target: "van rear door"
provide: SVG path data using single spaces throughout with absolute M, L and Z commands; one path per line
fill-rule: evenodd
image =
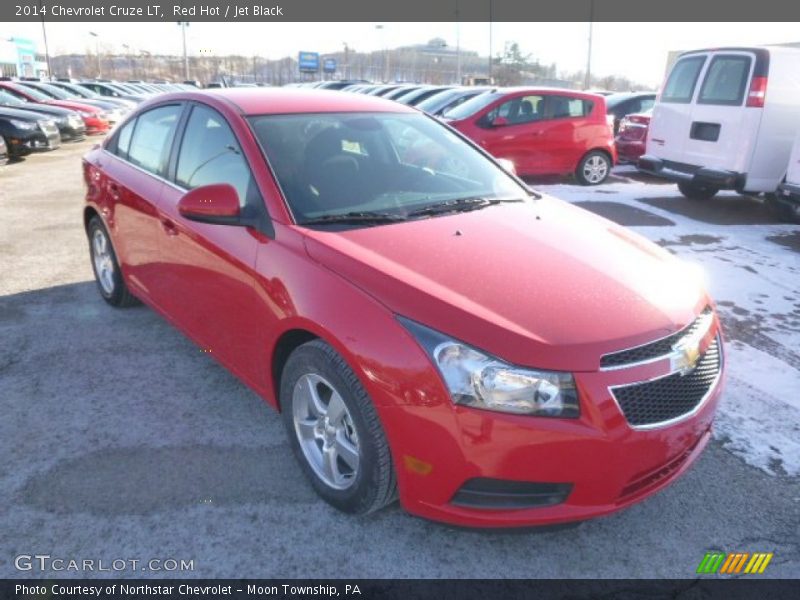
M 662 159 L 685 164 L 684 147 L 689 136 L 692 119 L 692 103 L 699 78 L 707 59 L 707 53 L 693 53 L 679 58 L 671 70 L 662 90 L 659 99 L 654 108 L 647 140 L 647 153 Z
M 703 167 L 714 168 L 740 173 L 748 173 L 759 129 L 763 108 L 750 107 L 746 105 L 751 81 L 757 66 L 757 55 L 751 51 L 725 51 L 711 52 L 702 73 L 695 100 L 691 105 L 691 119 L 688 125 L 688 132 L 684 130 L 685 137 L 682 162 Z M 759 69 L 765 68 L 758 64 Z

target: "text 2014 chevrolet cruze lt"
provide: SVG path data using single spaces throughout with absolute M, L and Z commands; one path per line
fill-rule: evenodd
M 564 202 L 532 192 L 454 130 L 409 107 L 374 97 L 321 90 L 227 90 L 166 94 L 143 104 L 84 160 L 84 177 L 88 187 L 84 218 L 98 289 L 108 303 L 121 307 L 140 299 L 166 317 L 281 412 L 295 454 L 316 491 L 331 504 L 353 514 L 373 511 L 398 498 L 407 511 L 432 519 L 474 526 L 511 526 L 579 520 L 620 510 L 666 486 L 687 469 L 706 444 L 720 393 L 723 359 L 719 324 L 711 301 L 694 270 L 634 233 Z

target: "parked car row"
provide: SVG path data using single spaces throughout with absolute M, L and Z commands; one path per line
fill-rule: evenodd
M 88 135 L 103 135 L 139 103 L 158 94 L 195 88 L 186 84 L 131 82 L 124 83 L 104 80 L 93 81 L 21 79 L 2 78 L 0 84 L 0 165 L 10 160 L 18 160 L 31 153 L 56 149 L 64 142 L 81 141 Z
M 721 190 L 731 190 L 750 195 L 764 195 L 767 204 L 783 219 L 800 223 L 800 76 L 796 67 L 800 62 L 800 50 L 782 47 L 751 47 L 691 51 L 681 55 L 670 70 L 648 123 L 641 119 L 638 125 L 646 127 L 646 149 L 638 160 L 638 167 L 643 171 L 674 182 L 682 194 L 691 200 L 709 200 Z M 625 137 L 642 137 L 631 122 L 625 128 Z
M 628 112 L 639 110 L 654 99 L 655 94 L 616 94 L 607 98 L 602 95 L 564 89 L 537 87 L 504 88 L 494 87 L 463 87 L 396 83 L 390 84 L 353 83 L 332 88 L 329 82 L 298 85 L 381 97 L 414 107 L 442 120 L 513 169 L 519 176 L 574 175 L 578 182 L 585 185 L 596 185 L 605 181 L 617 159 L 613 133 L 614 124 Z M 439 162 L 447 157 L 438 157 Z

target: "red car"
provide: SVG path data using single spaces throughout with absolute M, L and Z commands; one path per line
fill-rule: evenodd
M 62 100 L 54 99 L 32 88 L 8 81 L 0 81 L 0 90 L 4 90 L 18 98 L 34 103 L 51 105 L 73 110 L 79 113 L 86 127 L 86 135 L 106 133 L 111 127 L 102 110 L 97 107 L 70 100 Z
M 615 141 L 619 160 L 621 162 L 637 164 L 638 160 L 645 152 L 647 134 L 652 112 L 648 112 L 629 115 L 623 118 L 620 122 L 619 131 Z
M 398 499 L 407 511 L 427 518 L 471 526 L 516 526 L 580 520 L 617 511 L 662 489 L 688 469 L 708 441 L 721 386 L 723 367 L 720 325 L 700 277 L 671 254 L 634 233 L 572 205 L 532 192 L 486 153 L 433 118 L 404 105 L 371 96 L 314 90 L 234 88 L 163 95 L 145 102 L 83 160 L 87 195 L 83 216 L 99 292 L 110 305 L 121 307 L 141 300 L 169 320 L 281 412 L 293 452 L 313 486 L 324 499 L 344 512 L 367 513 Z M 423 164 L 418 148 L 437 147 L 451 159 L 438 165 Z
M 511 160 L 520 176 L 573 174 L 582 185 L 596 185 L 604 182 L 616 160 L 613 134 L 606 113 L 605 99 L 600 95 L 560 89 L 528 88 L 524 89 L 498 89 L 481 94 L 445 113 L 444 117 L 447 122 L 496 157 Z

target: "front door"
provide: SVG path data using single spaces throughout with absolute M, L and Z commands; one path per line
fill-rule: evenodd
M 237 190 L 243 211 L 264 211 L 265 207 L 239 143 L 224 117 L 210 107 L 196 103 L 191 109 L 179 147 L 175 165 L 174 184 L 166 186 L 159 203 L 161 229 L 159 243 L 163 274 L 160 302 L 166 310 L 206 351 L 213 354 L 246 380 L 261 382 L 266 366 L 260 363 L 258 305 L 260 301 L 253 286 L 256 257 L 259 245 L 270 242 L 246 227 L 200 223 L 186 219 L 179 214 L 177 204 L 186 190 L 214 183 L 229 183 Z

